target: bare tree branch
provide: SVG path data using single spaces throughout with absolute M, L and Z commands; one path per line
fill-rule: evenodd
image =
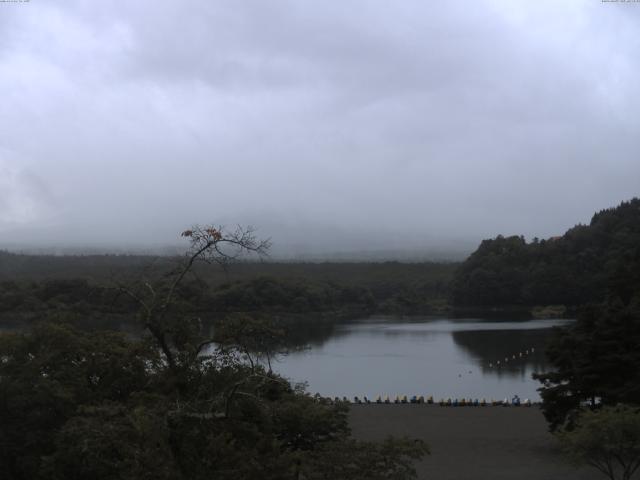
M 141 308 L 144 326 L 157 341 L 171 368 L 177 367 L 177 358 L 174 353 L 176 348 L 172 343 L 170 332 L 164 320 L 175 300 L 177 290 L 187 275 L 192 272 L 196 262 L 201 260 L 210 263 L 216 263 L 224 267 L 244 254 L 254 254 L 264 258 L 270 246 L 270 240 L 260 240 L 256 237 L 254 228 L 237 226 L 234 231 L 228 231 L 222 226 L 204 226 L 196 225 L 181 234 L 190 244 L 183 260 L 163 277 L 150 281 L 144 273 L 135 288 L 119 284 L 118 291 L 132 298 Z M 197 345 L 194 356 L 188 361 L 196 361 L 198 354 L 213 340 L 206 340 Z

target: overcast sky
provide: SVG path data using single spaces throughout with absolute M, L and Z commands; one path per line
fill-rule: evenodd
M 545 237 L 560 234 L 577 222 L 588 222 L 593 212 L 640 194 L 640 3 L 556 0 L 346 1 L 207 0 L 199 1 L 71 1 L 33 0 L 22 3 L 0 3 L 0 244 L 61 245 L 176 244 L 178 232 L 194 223 L 253 224 L 279 247 L 327 251 L 428 248 L 508 234 Z

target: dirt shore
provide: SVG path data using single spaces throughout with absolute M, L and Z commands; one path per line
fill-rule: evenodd
M 417 464 L 418 479 L 441 480 L 595 480 L 604 478 L 602 474 L 589 467 L 577 469 L 567 464 L 558 451 L 553 438 L 548 432 L 545 420 L 538 407 L 444 407 L 429 405 L 353 405 L 350 414 L 350 422 L 354 437 L 367 440 L 379 440 L 389 435 L 422 438 L 429 444 L 432 453 Z

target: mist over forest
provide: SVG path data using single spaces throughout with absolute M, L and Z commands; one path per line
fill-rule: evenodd
M 4 480 L 415 480 L 502 479 L 631 480 L 640 470 L 640 5 L 640 0 L 317 1 L 268 0 L 0 0 L 0 477 Z
M 546 238 L 562 234 L 577 223 L 587 223 L 594 211 L 636 196 L 640 179 L 637 77 L 638 68 L 637 7 L 597 2 L 506 2 L 482 0 L 471 5 L 409 2 L 391 9 L 383 2 L 357 2 L 346 5 L 302 5 L 295 2 L 195 3 L 189 8 L 170 2 L 125 4 L 109 2 L 26 2 L 1 4 L 0 84 L 5 115 L 0 116 L 0 249 L 157 250 L 179 246 L 179 232 L 193 224 L 252 225 L 273 241 L 273 255 L 281 258 L 328 257 L 461 258 L 483 239 L 499 234 Z M 179 41 L 171 33 L 180 24 Z

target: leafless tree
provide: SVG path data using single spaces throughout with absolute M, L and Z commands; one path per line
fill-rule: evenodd
M 177 357 L 178 352 L 167 322 L 167 316 L 176 299 L 177 290 L 188 274 L 192 273 L 196 262 L 216 263 L 224 268 L 244 254 L 254 254 L 262 257 L 266 255 L 270 246 L 270 240 L 258 239 L 253 228 L 238 226 L 231 231 L 222 227 L 196 225 L 182 232 L 181 236 L 189 241 L 189 247 L 184 256 L 172 270 L 160 277 L 143 277 L 127 285 L 118 283 L 118 290 L 131 298 L 139 305 L 141 319 L 144 327 L 156 340 L 170 368 L 175 368 L 184 360 Z M 190 358 L 196 358 L 205 346 L 213 342 L 213 339 L 203 339 L 193 347 L 189 353 Z

